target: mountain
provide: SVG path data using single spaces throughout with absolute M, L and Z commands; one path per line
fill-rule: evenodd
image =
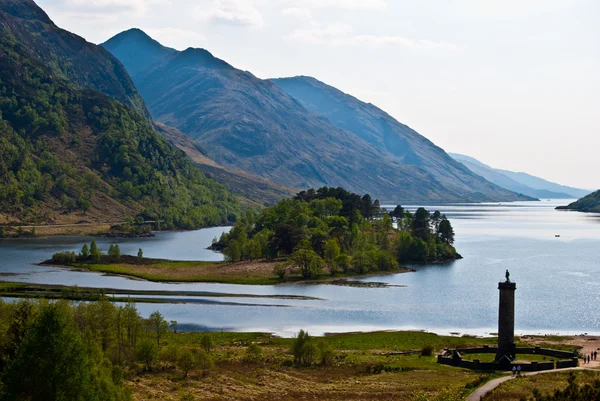
M 43 11 L 30 0 L 0 0 L 0 220 L 6 222 L 76 223 L 83 220 L 90 222 L 117 222 L 134 216 L 163 222 L 165 227 L 190 228 L 231 222 L 243 210 L 234 196 L 223 187 L 194 168 L 184 153 L 170 146 L 152 125 L 145 104 L 121 63 L 105 50 L 55 26 Z
M 353 192 L 369 193 L 388 201 L 458 201 L 515 200 L 525 198 L 491 184 L 448 157 L 443 151 L 413 131 L 403 139 L 393 142 L 395 154 L 352 132 L 335 126 L 324 116 L 310 111 L 299 101 L 271 81 L 258 79 L 249 72 L 239 70 L 205 50 L 192 48 L 179 52 L 164 47 L 137 29 L 121 33 L 102 45 L 119 59 L 132 74 L 135 83 L 147 104 L 154 119 L 179 130 L 198 143 L 210 158 L 227 169 L 238 169 L 285 186 L 301 188 L 328 186 L 341 186 Z M 402 147 L 411 149 L 402 154 Z M 413 149 L 424 149 L 417 153 Z
M 156 123 L 157 131 L 161 133 L 170 144 L 185 152 L 198 168 L 208 176 L 213 178 L 218 182 L 224 185 L 233 193 L 241 197 L 241 201 L 251 206 L 266 206 L 273 205 L 282 199 L 292 197 L 300 191 L 300 189 L 283 186 L 250 174 L 241 170 L 233 170 L 227 169 L 210 159 L 199 145 L 184 134 L 173 128 L 160 123 Z
M 590 193 L 589 190 L 575 188 L 561 185 L 524 173 L 518 173 L 506 170 L 496 169 L 489 166 L 471 157 L 463 155 L 450 153 L 451 156 L 477 174 L 498 185 L 511 191 L 538 198 L 566 199 L 579 198 Z
M 308 110 L 328 119 L 336 127 L 354 135 L 381 151 L 391 155 L 402 164 L 416 166 L 445 187 L 456 193 L 478 192 L 494 199 L 500 199 L 509 196 L 512 201 L 518 197 L 489 183 L 452 159 L 445 151 L 409 127 L 401 123 L 382 110 L 371 104 L 363 102 L 356 98 L 311 77 L 299 76 L 291 78 L 271 79 L 275 84 L 297 100 Z
M 570 210 L 574 211 L 587 212 L 600 213 L 600 190 L 599 190 L 584 197 L 575 202 L 572 203 L 567 206 L 562 206 L 556 208 L 559 210 Z

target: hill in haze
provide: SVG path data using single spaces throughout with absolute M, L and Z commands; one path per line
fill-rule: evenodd
M 233 195 L 223 186 L 208 178 L 196 169 L 182 152 L 170 146 L 153 127 L 145 105 L 128 74 L 118 60 L 105 50 L 55 26 L 45 13 L 30 0 L 0 0 L 0 220 L 6 222 L 74 223 L 79 221 L 114 222 L 137 216 L 151 220 L 159 220 L 167 227 L 189 228 L 230 223 L 242 209 Z
M 137 29 L 119 34 L 102 45 L 117 57 L 132 74 L 133 79 L 155 120 L 178 129 L 200 145 L 208 157 L 227 169 L 240 169 L 257 176 L 291 187 L 341 186 L 355 192 L 372 194 L 386 201 L 479 201 L 528 199 L 492 184 L 453 160 L 442 150 L 423 137 L 406 127 L 401 135 L 389 116 L 382 124 L 377 135 L 390 138 L 382 147 L 368 135 L 339 127 L 326 116 L 307 109 L 302 102 L 271 81 L 258 79 L 250 73 L 236 69 L 224 61 L 213 57 L 207 50 L 190 48 L 181 52 L 166 48 Z
M 558 184 L 524 173 L 498 169 L 493 168 L 471 157 L 458 154 L 449 154 L 454 158 L 463 164 L 475 173 L 500 186 L 515 192 L 538 198 L 566 199 L 579 198 L 589 194 L 589 190 L 574 188 Z
M 572 203 L 567 206 L 562 206 L 556 208 L 559 210 L 570 210 L 575 211 L 596 213 L 600 213 L 600 190 L 599 190 L 584 197 L 575 202 Z

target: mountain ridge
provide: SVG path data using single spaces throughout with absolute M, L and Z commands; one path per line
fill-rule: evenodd
M 226 168 L 241 169 L 251 174 L 288 186 L 304 188 L 326 186 L 341 186 L 358 193 L 370 193 L 382 199 L 393 201 L 481 201 L 499 199 L 508 200 L 529 199 L 500 188 L 473 174 L 461 165 L 454 168 L 470 180 L 480 183 L 472 189 L 463 183 L 451 188 L 437 180 L 444 175 L 444 166 L 437 166 L 434 160 L 429 163 L 428 170 L 409 162 L 410 154 L 403 160 L 382 149 L 376 147 L 352 133 L 334 126 L 327 118 L 309 111 L 295 98 L 270 81 L 260 79 L 248 72 L 239 70 L 202 49 L 188 49 L 182 52 L 165 55 L 144 70 L 136 73 L 133 77 L 155 120 L 177 129 L 199 143 L 211 158 Z M 116 48 L 113 38 L 102 44 L 127 66 L 130 49 L 135 49 L 138 39 L 131 34 L 129 46 L 125 45 L 120 33 L 120 45 Z M 445 158 L 443 163 L 456 163 Z
M 498 185 L 516 192 L 520 192 L 526 195 L 542 198 L 566 199 L 579 198 L 591 193 L 588 190 L 576 188 L 554 183 L 532 175 L 522 172 L 514 172 L 507 170 L 497 169 L 485 164 L 474 158 L 462 154 L 450 153 L 456 160 L 464 164 L 474 172 L 495 183 Z

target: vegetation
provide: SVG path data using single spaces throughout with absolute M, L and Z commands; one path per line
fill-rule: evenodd
M 567 206 L 560 206 L 556 208 L 559 210 L 572 210 L 576 211 L 587 212 L 600 213 L 600 190 L 590 194 Z
M 0 32 L 0 101 L 0 208 L 2 212 L 26 221 L 46 221 L 56 214 L 69 214 L 77 212 L 83 216 L 95 212 L 98 219 L 104 217 L 96 208 L 109 205 L 111 209 L 124 210 L 126 216 L 139 216 L 142 220 L 159 221 L 162 228 L 193 228 L 230 223 L 242 209 L 235 198 L 221 185 L 206 177 L 189 162 L 182 152 L 169 146 L 145 118 L 126 105 L 97 92 L 77 88 L 75 84 L 62 75 L 53 75 L 47 63 L 33 56 L 6 24 Z M 123 208 L 115 208 L 115 204 L 121 204 Z
M 295 198 L 282 200 L 277 205 L 264 209 L 259 214 L 247 213 L 232 229 L 212 245 L 216 248 L 222 249 L 228 261 L 284 258 L 291 264 L 298 267 L 304 279 L 318 278 L 327 268 L 328 273 L 334 276 L 340 272 L 359 274 L 392 271 L 400 264 L 419 262 L 434 262 L 452 260 L 460 257 L 453 246 L 454 232 L 451 223 L 437 211 L 432 214 L 422 207 L 413 214 L 398 206 L 390 214 L 381 209 L 378 200 L 373 201 L 369 195 L 361 196 L 347 192 L 341 188 L 325 188 L 300 192 Z M 286 265 L 277 265 L 274 272 L 279 278 L 286 278 Z
M 483 401 L 571 401 L 596 400 L 600 399 L 600 371 L 595 372 L 591 371 L 572 371 L 570 372 L 551 372 L 539 375 L 521 377 L 503 383 L 484 397 Z

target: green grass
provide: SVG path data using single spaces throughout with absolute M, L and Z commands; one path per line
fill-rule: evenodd
M 324 338 L 335 348 L 353 350 L 377 350 L 400 351 L 420 350 L 424 347 L 428 345 L 432 346 L 435 352 L 446 347 L 451 348 L 466 347 L 488 345 L 493 345 L 497 343 L 497 338 L 479 338 L 468 336 L 459 337 L 449 336 L 442 336 L 432 333 L 413 331 L 404 331 L 402 332 L 382 332 L 362 333 L 340 334 L 328 336 Z

